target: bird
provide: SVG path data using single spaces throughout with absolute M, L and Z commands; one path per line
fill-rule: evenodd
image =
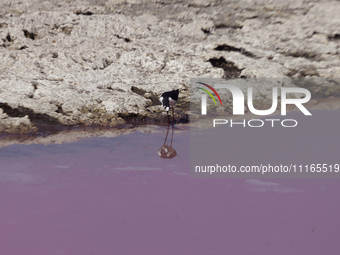
M 173 120 L 173 125 L 174 123 L 174 106 L 176 103 L 178 99 L 179 93 L 179 89 L 175 90 L 169 91 L 163 93 L 159 99 L 162 104 L 164 108 L 167 113 L 168 120 L 168 124 L 170 124 L 170 120 L 169 113 L 170 108 L 172 108 Z

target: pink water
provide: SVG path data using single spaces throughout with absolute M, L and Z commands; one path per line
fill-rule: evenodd
M 340 251 L 340 228 L 339 224 L 340 206 L 340 180 L 314 179 L 278 179 L 274 180 L 230 179 L 191 179 L 189 175 L 189 131 L 174 133 L 173 147 L 177 152 L 177 156 L 172 159 L 161 159 L 156 152 L 162 146 L 166 131 L 165 127 L 162 133 L 154 134 L 137 133 L 113 138 L 89 138 L 71 144 L 55 145 L 13 145 L 0 149 L 0 254 L 9 255 L 95 255 L 130 254 L 142 255 L 160 254 L 165 255 L 182 254 L 207 255 L 214 254 L 309 255 L 318 254 L 337 255 Z

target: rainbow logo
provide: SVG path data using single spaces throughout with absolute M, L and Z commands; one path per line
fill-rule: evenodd
M 214 92 L 214 93 L 218 98 L 221 105 L 222 107 L 222 102 L 220 97 L 216 90 L 211 86 L 207 84 L 199 82 L 196 83 L 198 83 L 205 86 Z M 216 106 L 217 106 L 217 104 L 215 99 L 211 93 L 207 90 L 199 87 L 195 87 L 204 91 L 208 94 L 210 95 L 210 96 L 213 100 Z

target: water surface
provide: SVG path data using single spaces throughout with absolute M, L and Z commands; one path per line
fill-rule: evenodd
M 192 179 L 189 175 L 189 131 L 184 128 L 175 129 L 172 146 L 177 155 L 171 159 L 160 158 L 158 151 L 164 144 L 167 131 L 166 127 L 158 127 L 156 132 L 145 133 L 140 132 L 114 137 L 98 137 L 86 138 L 70 143 L 44 145 L 40 144 L 23 145 L 15 144 L 0 148 L 0 253 L 10 255 L 33 254 L 37 255 L 56 254 L 64 255 L 159 254 L 169 255 L 178 254 L 266 254 L 270 255 L 315 254 L 338 254 L 340 247 L 338 240 L 340 233 L 338 216 L 340 212 L 340 201 L 338 197 L 340 190 L 339 180 L 319 179 Z

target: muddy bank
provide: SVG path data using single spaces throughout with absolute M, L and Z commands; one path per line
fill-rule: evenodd
M 0 148 L 16 144 L 25 144 L 23 145 L 40 144 L 48 145 L 51 144 L 58 144 L 71 143 L 85 138 L 96 137 L 101 137 L 112 138 L 137 133 L 146 133 L 155 134 L 164 133 L 168 128 L 173 129 L 165 123 L 155 122 L 154 123 L 137 121 L 136 120 L 129 123 L 115 127 L 101 126 L 98 125 L 94 126 L 79 125 L 70 127 L 50 125 L 39 126 L 39 130 L 30 133 L 18 135 L 17 133 L 5 134 L 0 135 Z M 202 119 L 199 112 L 192 111 L 192 121 L 189 123 L 177 123 L 175 126 L 175 132 L 178 133 L 186 132 L 192 129 L 196 131 L 203 129 L 212 129 L 212 119 L 217 118 L 225 118 L 229 116 L 224 114 L 220 116 L 217 113 L 210 116 L 204 116 Z M 306 104 L 307 110 L 321 110 L 325 111 L 330 110 L 340 110 L 340 98 L 334 97 L 335 98 L 313 99 Z M 260 117 L 247 112 L 242 116 L 233 116 L 233 120 L 249 120 L 254 118 L 258 119 Z M 298 110 L 294 107 L 287 107 L 287 113 Z M 280 111 L 278 110 L 270 116 L 280 116 Z
M 50 126 L 49 129 L 45 127 L 44 133 L 38 132 L 31 134 L 3 134 L 0 138 L 0 148 L 16 144 L 30 145 L 33 144 L 42 144 L 46 145 L 53 144 L 63 144 L 72 143 L 80 140 L 86 138 L 96 137 L 111 138 L 127 135 L 135 133 L 156 134 L 164 133 L 168 130 L 172 130 L 172 127 L 168 128 L 167 125 L 141 125 L 137 126 L 129 125 L 125 125 L 118 128 L 110 128 L 98 126 L 81 126 L 69 128 L 63 130 L 60 128 L 55 128 L 54 126 Z M 186 132 L 190 130 L 189 125 L 185 124 L 178 124 L 174 129 L 176 133 Z

